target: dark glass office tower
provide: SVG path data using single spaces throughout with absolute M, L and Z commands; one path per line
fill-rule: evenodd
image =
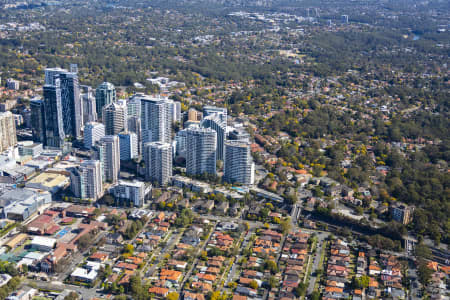
M 60 78 L 55 78 L 53 85 L 49 84 L 45 85 L 43 89 L 44 104 L 45 126 L 44 125 L 45 133 L 45 137 L 44 146 L 59 148 L 63 147 L 65 136 L 63 125 L 63 118 L 61 96 Z
M 98 120 L 102 118 L 102 113 L 103 107 L 112 103 L 116 101 L 116 92 L 115 88 L 113 84 L 107 82 L 103 82 L 96 90 L 96 108 Z
M 64 131 L 66 136 L 71 136 L 77 138 L 81 137 L 81 129 L 83 124 L 82 111 L 82 105 L 80 95 L 80 91 L 79 86 L 78 77 L 75 73 L 65 72 L 59 74 L 61 93 L 61 100 L 63 120 L 63 125 Z
M 41 99 L 37 99 L 35 100 L 31 100 L 30 102 L 31 118 L 31 125 L 32 129 L 33 141 L 39 143 L 45 143 L 45 118 L 44 101 Z

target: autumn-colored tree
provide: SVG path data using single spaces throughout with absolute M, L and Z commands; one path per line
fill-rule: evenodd
M 254 280 L 252 280 L 249 284 L 250 288 L 255 289 L 259 288 L 258 287 L 258 283 Z
M 166 297 L 167 300 L 178 300 L 179 298 L 179 294 L 176 292 L 170 292 Z

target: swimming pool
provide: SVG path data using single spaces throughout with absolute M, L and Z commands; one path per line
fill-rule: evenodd
M 70 227 L 66 227 L 64 228 L 58 232 L 55 236 L 55 238 L 59 239 L 63 237 L 64 235 L 70 231 Z
M 232 187 L 232 189 L 233 189 L 240 193 L 245 193 L 246 192 L 243 188 L 239 187 Z

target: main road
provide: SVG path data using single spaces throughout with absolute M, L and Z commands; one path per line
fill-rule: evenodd
M 40 289 L 47 290 L 61 291 L 68 290 L 74 291 L 81 295 L 83 300 L 85 299 L 87 300 L 95 298 L 100 298 L 103 296 L 94 288 L 86 288 L 81 286 L 66 284 L 58 281 L 46 282 L 38 280 L 26 279 L 22 281 L 22 285 L 34 286 Z

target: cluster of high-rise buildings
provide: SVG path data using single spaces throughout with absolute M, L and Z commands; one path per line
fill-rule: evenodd
M 185 123 L 185 129 L 179 131 L 175 136 L 176 146 L 176 154 L 186 159 L 186 173 L 189 175 L 201 175 L 203 174 L 216 175 L 217 160 L 223 161 L 224 165 L 224 172 L 223 177 L 225 181 L 232 183 L 239 183 L 249 185 L 254 184 L 254 165 L 251 153 L 249 134 L 241 129 L 235 129 L 228 127 L 227 112 L 226 108 L 222 108 L 213 106 L 204 106 L 202 113 L 191 110 L 188 113 L 188 119 Z M 244 132 L 244 134 L 235 134 L 238 132 Z
M 126 100 L 118 100 L 114 84 L 104 82 L 94 90 L 90 87 L 79 84 L 76 67 L 72 65 L 70 71 L 58 68 L 49 68 L 45 70 L 45 80 L 42 99 L 31 101 L 33 140 L 49 148 L 69 149 L 73 140 L 83 141 L 84 149 L 92 151 L 92 160 L 85 161 L 71 171 L 72 191 L 76 197 L 97 199 L 102 195 L 104 182 L 117 183 L 119 179 L 120 161 L 142 158 L 146 180 L 165 185 L 169 183 L 172 176 L 173 162 L 175 158 L 186 159 L 186 174 L 191 176 L 208 175 L 217 176 L 217 160 L 224 161 L 224 180 L 232 183 L 253 184 L 254 165 L 252 160 L 248 134 L 238 134 L 227 126 L 227 109 L 213 106 L 203 106 L 203 112 L 188 111 L 184 115 L 186 120 L 182 119 L 181 103 L 161 96 L 149 96 L 142 94 L 136 94 Z M 174 122 L 184 124 L 184 129 L 175 133 L 173 127 Z

